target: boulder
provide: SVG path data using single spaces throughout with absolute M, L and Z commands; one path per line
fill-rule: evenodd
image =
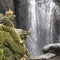
M 45 53 L 53 53 L 57 55 L 60 55 L 60 43 L 51 43 L 53 44 L 48 44 L 44 46 L 42 51 Z

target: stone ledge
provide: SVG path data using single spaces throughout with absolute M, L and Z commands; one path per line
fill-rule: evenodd
M 52 58 L 56 56 L 56 54 L 50 53 L 45 53 L 47 54 L 43 54 L 39 56 L 33 56 L 32 55 L 31 60 L 47 60 Z

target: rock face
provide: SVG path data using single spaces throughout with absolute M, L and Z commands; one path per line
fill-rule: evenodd
M 27 15 L 27 2 L 29 1 L 25 0 L 14 0 L 14 5 L 15 9 L 14 7 L 16 18 L 16 23 L 17 27 L 16 25 L 17 28 L 21 28 L 25 30 L 27 26 L 27 20 L 28 22 Z
M 15 22 L 16 20 L 15 24 L 17 25 L 14 25 L 18 28 L 21 28 L 25 30 L 26 30 L 27 24 L 27 19 L 28 21 L 27 16 L 27 0 L 0 0 L 0 13 L 3 13 L 4 14 L 9 8 L 14 11 L 16 16 L 16 19 Z
M 13 0 L 0 0 L 0 13 L 4 13 L 10 8 L 12 10 L 14 10 L 14 7 Z

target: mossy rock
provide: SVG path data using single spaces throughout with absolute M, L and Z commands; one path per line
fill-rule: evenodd
M 13 28 L 10 28 L 3 25 L 3 26 L 0 26 L 0 50 L 2 47 L 3 51 L 5 51 L 3 54 L 6 56 L 7 53 L 5 53 L 8 50 L 8 51 L 11 51 L 11 54 L 13 56 L 15 57 L 15 55 L 17 55 L 16 58 L 18 56 L 22 57 L 26 53 L 26 48 L 24 46 L 20 45 L 20 43 L 19 43 L 19 38 L 15 32 Z M 5 48 L 7 48 L 7 50 L 4 50 Z M 8 54 L 11 55 L 9 54 L 10 52 Z M 4 53 L 5 53 L 5 54 Z M 15 54 L 15 55 L 14 54 Z M 7 58 L 8 58 L 8 57 Z
M 14 25 L 13 21 L 15 17 L 14 13 L 12 13 L 14 12 L 9 9 L 10 10 L 6 12 L 5 15 L 1 13 L 0 14 L 0 24 L 2 24 L 9 27 L 14 27 Z
M 30 32 L 24 31 L 23 29 L 21 33 L 19 32 L 19 34 L 17 34 L 17 32 L 15 31 L 14 24 L 13 24 L 12 20 L 14 20 L 15 15 L 13 14 L 13 12 L 10 10 L 6 12 L 4 16 L 3 14 L 0 14 L 0 60 L 20 60 L 26 54 L 27 56 L 29 56 L 28 52 L 25 46 L 24 46 L 24 42 L 27 36 L 29 35 Z M 23 43 L 20 43 L 20 40 L 23 40 Z M 22 33 L 22 34 L 21 34 Z

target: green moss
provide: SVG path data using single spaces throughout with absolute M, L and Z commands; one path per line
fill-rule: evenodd
M 0 49 L 0 60 L 2 60 L 3 56 L 3 49 Z
M 14 27 L 14 26 L 13 22 L 9 20 L 9 19 L 5 17 L 5 18 L 0 20 L 0 24 L 2 24 L 9 27 Z
M 5 31 L 10 33 L 11 37 L 15 40 L 13 41 L 19 42 L 19 38 L 20 39 L 14 29 L 15 28 L 11 28 L 3 25 L 1 27 L 0 25 L 1 30 Z
M 25 53 L 26 52 L 26 48 L 18 43 L 16 42 L 16 39 L 17 39 L 17 41 L 20 41 L 18 40 L 20 38 L 16 37 L 16 35 L 14 33 L 11 33 L 11 31 L 13 32 L 14 30 L 13 29 L 11 30 L 7 27 L 8 29 L 5 29 L 6 28 L 6 26 L 3 27 L 2 26 L 0 26 L 0 29 L 2 27 L 2 29 L 1 29 L 2 31 L 0 31 L 0 42 L 1 44 L 0 44 L 0 49 L 2 47 L 3 48 L 4 47 L 5 48 L 5 47 L 8 47 L 10 51 L 12 51 L 13 54 L 16 54 L 20 56 L 23 56 Z M 7 51 L 8 49 L 4 51 Z M 13 38 L 13 37 L 15 37 Z M 15 38 L 16 38 L 16 39 Z M 17 38 L 18 38 L 18 39 Z M 5 55 L 5 54 L 4 54 Z M 14 55 L 13 56 L 14 56 Z
M 19 38 L 19 36 L 18 36 L 15 30 L 14 25 L 12 21 L 13 19 L 14 21 L 14 17 L 16 16 L 14 16 L 12 11 L 11 10 L 7 12 L 6 13 L 5 15 L 1 14 L 0 15 L 0 60 L 20 60 L 22 56 L 24 56 L 25 53 L 28 57 L 28 53 L 26 52 L 28 52 L 25 46 L 23 45 L 25 44 L 20 44 L 20 39 L 25 40 L 27 36 L 28 35 L 26 31 L 23 31 L 22 35 L 21 33 Z
M 5 15 L 1 13 L 0 14 L 0 24 L 2 24 L 9 27 L 14 27 L 14 25 L 13 21 L 15 17 L 14 13 L 12 13 L 14 12 L 10 10 L 6 12 Z

